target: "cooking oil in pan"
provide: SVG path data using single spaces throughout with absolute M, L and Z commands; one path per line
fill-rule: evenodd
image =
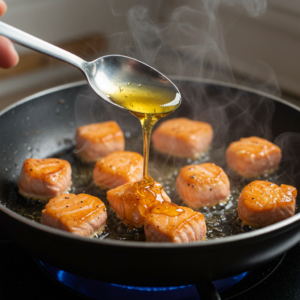
M 131 228 L 123 224 L 116 216 L 110 207 L 106 197 L 106 192 L 93 184 L 93 172 L 94 164 L 86 164 L 77 159 L 73 152 L 74 148 L 72 147 L 65 151 L 51 156 L 67 160 L 71 164 L 72 170 L 72 184 L 70 192 L 75 194 L 86 193 L 100 198 L 105 204 L 107 208 L 108 217 L 105 230 L 94 237 L 98 239 L 109 239 L 131 241 L 146 241 L 143 229 L 137 229 Z M 241 178 L 226 170 L 230 180 L 231 192 L 228 202 L 208 208 L 205 207 L 198 210 L 204 214 L 207 227 L 207 240 L 215 239 L 238 234 L 245 231 L 252 230 L 250 227 L 243 227 L 238 223 L 237 204 L 237 200 L 242 189 L 250 181 L 241 179 Z M 176 190 L 176 181 L 180 168 L 190 164 L 197 164 L 209 161 L 217 164 L 221 166 L 225 166 L 225 160 L 224 155 L 217 150 L 212 149 L 196 160 L 186 159 L 172 158 L 159 154 L 153 148 L 150 155 L 149 171 L 156 181 L 161 183 L 165 191 L 175 204 L 185 207 Z M 7 194 L 9 198 L 5 205 L 9 208 L 33 221 L 40 222 L 41 213 L 46 203 L 34 200 L 27 200 L 18 194 L 16 183 L 14 186 L 7 186 Z M 129 138 L 126 138 L 126 150 L 131 151 L 138 151 L 136 145 L 143 142 L 141 135 L 133 135 Z M 285 179 L 275 174 L 263 179 L 279 184 L 284 183 Z M 300 211 L 297 205 L 296 212 Z M 279 169 L 278 173 L 281 173 Z

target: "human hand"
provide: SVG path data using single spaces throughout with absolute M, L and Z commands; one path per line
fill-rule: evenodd
M 0 68 L 10 68 L 14 66 L 18 63 L 19 59 L 19 57 L 16 51 L 12 42 L 8 39 L 6 37 L 0 36 Z M 1 16 L 6 12 L 7 8 L 6 3 L 2 0 L 0 0 L 0 16 Z

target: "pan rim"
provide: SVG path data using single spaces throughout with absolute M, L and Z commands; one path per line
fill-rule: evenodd
M 75 240 L 87 243 L 92 243 L 118 247 L 131 248 L 160 249 L 164 248 L 169 250 L 170 249 L 204 247 L 216 247 L 219 245 L 230 244 L 263 236 L 288 226 L 300 220 L 300 213 L 297 214 L 287 219 L 266 227 L 253 231 L 227 237 L 221 239 L 211 240 L 203 242 L 199 241 L 185 244 L 163 243 L 151 243 L 128 241 L 89 239 L 85 237 L 78 236 L 53 228 L 44 225 L 30 220 L 22 216 L 0 204 L 0 211 L 2 211 L 11 217 L 21 222 L 38 230 L 46 231 L 47 233 L 56 235 L 71 240 Z M 267 93 L 256 90 L 252 88 L 246 87 L 233 83 L 229 83 L 221 81 L 215 80 L 198 78 L 186 76 L 167 76 L 174 80 L 189 81 L 208 84 L 213 84 L 237 89 L 266 97 L 284 104 L 300 112 L 300 108 L 293 104 L 288 102 L 285 100 Z M 65 89 L 84 85 L 88 85 L 87 81 L 83 80 L 57 86 L 34 94 L 18 101 L 0 111 L 0 116 L 18 106 L 22 104 L 42 96 Z

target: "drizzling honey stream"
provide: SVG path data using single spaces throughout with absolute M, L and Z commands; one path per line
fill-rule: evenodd
M 152 177 L 148 173 L 148 169 L 150 142 L 151 134 L 154 126 L 158 120 L 174 112 L 180 105 L 181 101 L 180 94 L 174 91 L 174 89 L 143 85 L 129 82 L 119 86 L 119 91 L 109 95 L 112 102 L 113 102 L 127 109 L 140 120 L 142 126 L 143 136 L 143 153 L 144 157 L 143 176 L 143 180 L 137 182 L 135 185 L 137 193 L 143 197 L 145 203 L 154 203 L 162 206 L 154 208 L 156 213 L 163 213 L 171 216 L 175 216 L 183 213 L 183 210 L 179 208 L 176 204 L 165 204 L 162 195 L 162 186 L 154 181 Z

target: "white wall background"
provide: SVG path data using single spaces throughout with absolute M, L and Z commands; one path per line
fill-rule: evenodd
M 108 37 L 115 32 L 123 30 L 126 25 L 126 21 L 124 17 L 114 17 L 110 7 L 110 0 L 6 0 L 8 7 L 8 11 L 0 20 L 14 26 L 51 43 L 59 43 L 86 35 L 90 33 L 105 33 Z M 17 47 L 20 53 L 28 51 L 22 47 Z M 125 2 L 120 2 L 120 5 L 124 6 Z

